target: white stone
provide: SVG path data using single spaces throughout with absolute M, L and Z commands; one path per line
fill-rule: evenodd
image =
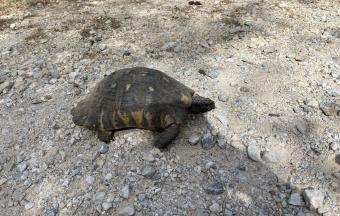
M 92 185 L 94 183 L 95 179 L 95 177 L 93 176 L 87 176 L 86 178 L 86 182 L 90 185 Z
M 324 196 L 324 195 L 321 191 L 314 189 L 306 189 L 303 194 L 305 200 L 310 209 L 313 210 L 317 209 L 323 206 Z
M 248 155 L 252 160 L 257 161 L 261 161 L 261 156 L 260 151 L 258 147 L 254 145 L 250 145 L 249 147 L 248 145 L 247 151 Z
M 26 204 L 25 202 L 24 208 L 25 206 L 25 210 L 26 208 L 27 210 L 33 208 L 34 207 L 34 203 L 32 202 L 27 202 Z

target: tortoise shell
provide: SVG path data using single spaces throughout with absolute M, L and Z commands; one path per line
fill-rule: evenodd
M 73 116 L 73 120 L 76 125 L 83 126 L 91 130 L 98 131 L 98 138 L 106 142 L 110 140 L 109 135 L 112 131 L 131 128 L 139 128 L 154 131 L 160 131 L 174 124 L 179 125 L 184 123 L 193 101 L 194 91 L 173 78 L 158 70 L 141 67 L 130 68 L 122 69 L 112 73 L 99 82 L 89 96 L 80 102 L 76 107 L 70 111 Z

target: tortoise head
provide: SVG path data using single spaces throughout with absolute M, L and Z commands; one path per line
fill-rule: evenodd
M 77 106 L 71 109 L 72 120 L 74 123 L 75 124 L 79 126 L 84 126 L 84 127 L 89 129 L 90 130 L 95 130 L 97 129 L 98 121 L 98 117 L 91 114 L 91 111 L 88 105 L 83 101 L 81 101 Z
M 204 113 L 209 111 L 215 108 L 215 102 L 208 98 L 205 98 L 200 96 L 196 94 L 192 96 L 192 103 L 190 107 L 189 106 L 189 111 L 194 114 Z

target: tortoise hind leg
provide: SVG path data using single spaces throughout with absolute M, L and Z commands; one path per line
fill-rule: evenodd
M 112 140 L 114 140 L 113 131 L 107 131 L 103 130 L 105 131 L 98 130 L 97 135 L 98 139 L 103 142 L 108 143 Z
M 180 130 L 180 125 L 176 124 L 173 124 L 171 125 L 163 130 L 163 131 L 158 133 L 157 137 L 155 138 L 154 145 L 159 148 L 166 148 L 177 136 Z

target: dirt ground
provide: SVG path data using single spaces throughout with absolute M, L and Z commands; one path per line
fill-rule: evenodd
M 1 12 L 0 21 L 0 215 L 198 215 L 283 215 L 287 216 L 340 215 L 340 2 L 328 0 L 224 0 L 198 1 L 176 0 L 170 1 L 150 0 L 61 1 L 37 1 L 22 7 Z M 129 130 L 116 133 L 116 140 L 107 145 L 99 141 L 94 133 L 72 124 L 71 108 L 88 94 L 99 80 L 116 70 L 134 66 L 144 66 L 160 70 L 190 87 L 200 94 L 215 101 L 216 109 L 203 115 L 191 116 L 173 144 L 163 152 L 152 146 L 152 132 L 139 130 Z M 214 140 L 207 144 L 207 137 Z

